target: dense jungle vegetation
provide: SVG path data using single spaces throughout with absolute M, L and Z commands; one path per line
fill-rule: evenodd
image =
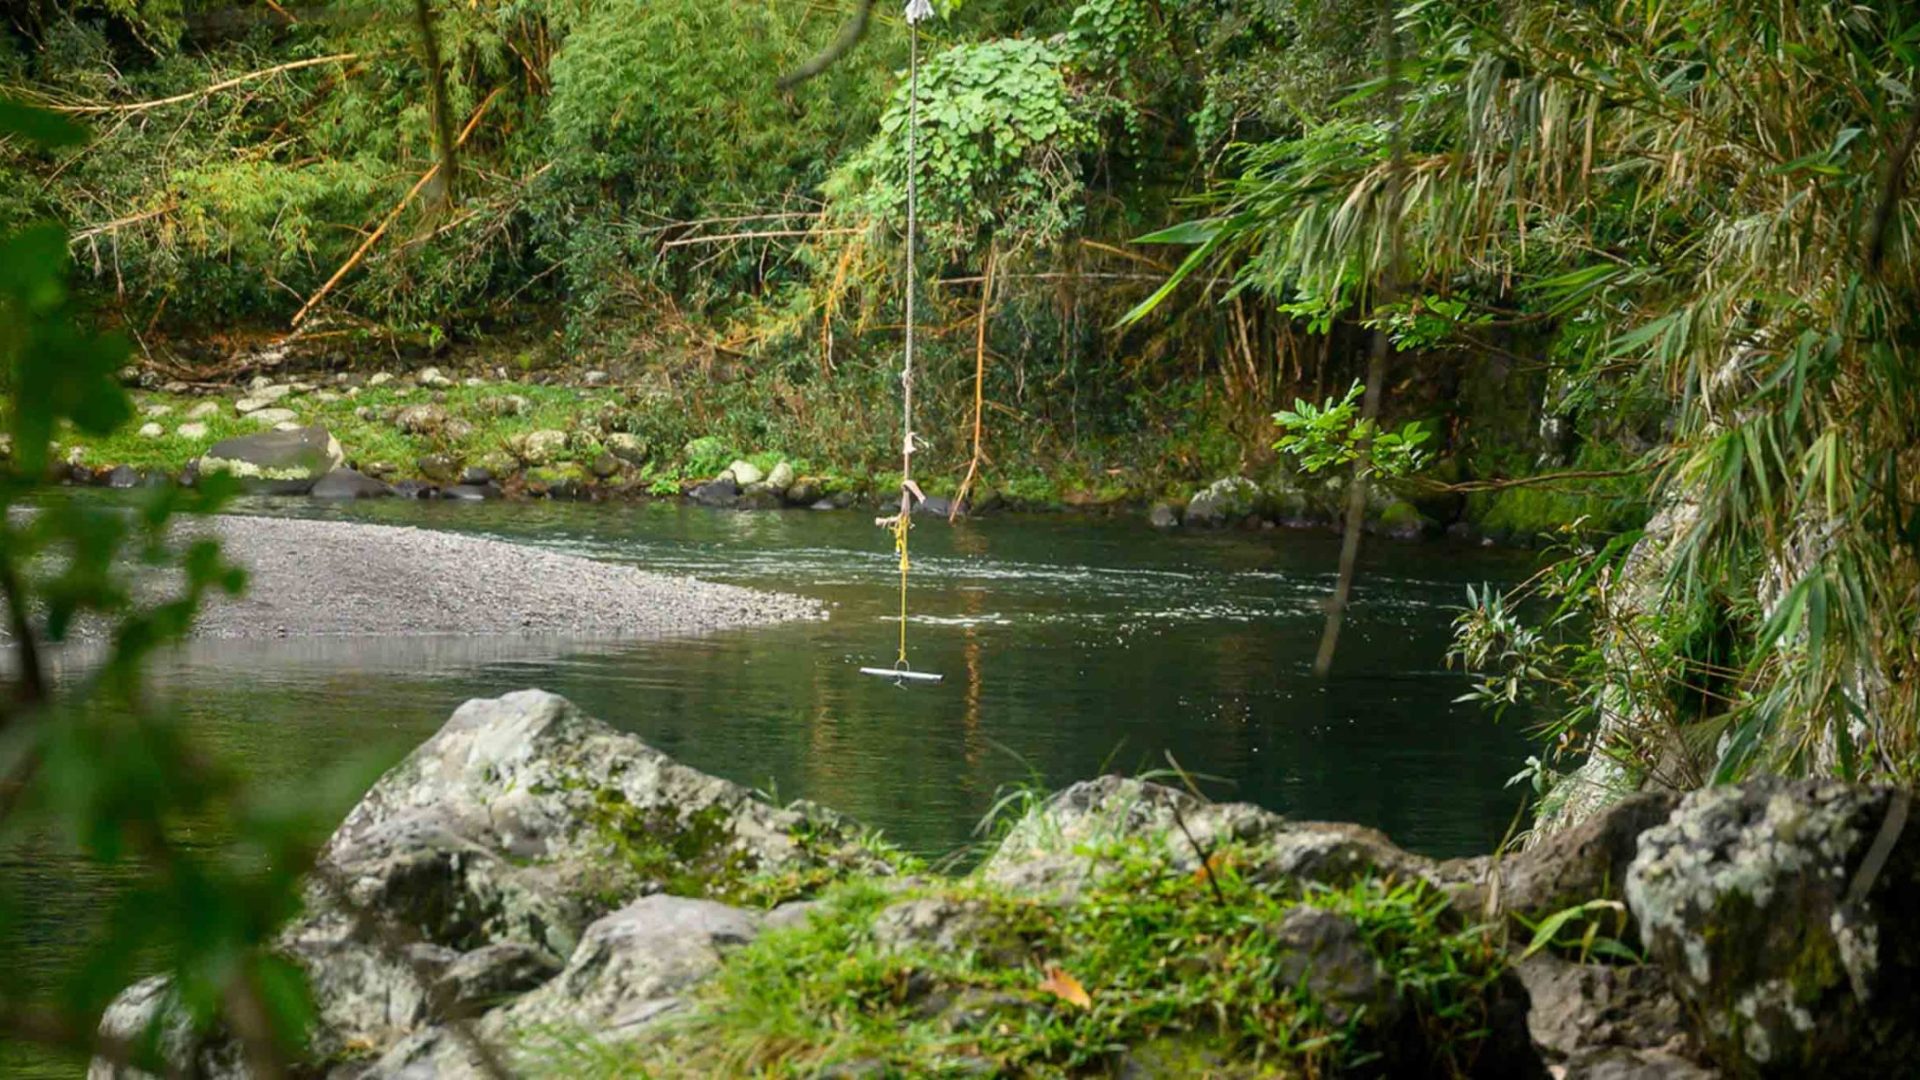
M 1394 482 L 1423 498 L 1463 499 L 1484 529 L 1554 536 L 1560 554 L 1518 594 L 1473 596 L 1455 655 L 1493 708 L 1531 697 L 1562 705 L 1526 775 L 1555 817 L 1644 785 L 1686 788 L 1768 771 L 1914 782 L 1919 771 L 1920 371 L 1916 370 L 1920 22 L 1902 5 L 1686 0 L 1370 3 L 1353 0 L 967 0 L 931 24 L 920 40 L 921 196 L 930 471 L 966 472 L 978 364 L 993 482 L 1156 495 L 1225 474 L 1293 475 L 1313 456 L 1368 470 L 1371 432 L 1418 420 L 1436 435 L 1426 469 Z M 223 0 L 26 0 L 0 26 L 0 78 L 12 98 L 89 125 L 86 145 L 49 147 L 21 121 L 0 139 L 0 235 L 51 219 L 68 229 L 74 316 L 122 332 L 162 375 L 200 378 L 290 332 L 317 364 L 378 364 L 398 355 L 482 355 L 525 376 L 582 364 L 617 367 L 636 386 L 634 427 L 660 448 L 714 436 L 740 448 L 787 447 L 870 471 L 893 459 L 905 180 L 907 29 L 888 8 L 820 75 L 783 90 L 778 81 L 841 35 L 853 7 L 787 0 L 476 0 L 433 7 L 456 167 L 443 175 L 413 4 L 384 0 L 308 5 Z M 16 446 L 48 432 L 21 419 L 36 375 L 21 336 L 7 340 Z M 1303 424 L 1338 417 L 1276 453 L 1275 411 Z M 23 311 L 40 278 L 9 268 L 4 282 Z M 72 602 L 111 608 L 126 596 L 105 590 Z M 224 581 L 208 553 L 195 590 Z M 57 264 L 45 244 L 9 253 Z

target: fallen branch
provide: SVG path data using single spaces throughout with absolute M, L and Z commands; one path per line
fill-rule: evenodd
M 290 325 L 297 328 L 309 313 L 366 255 L 418 195 L 440 172 L 441 162 L 437 161 L 421 176 L 400 201 L 324 284 L 303 305 L 291 319 Z M 454 143 L 456 148 L 464 144 L 485 112 L 501 92 L 497 88 L 480 103 Z
M 178 208 L 178 202 L 170 202 L 165 205 L 152 210 L 124 217 L 75 232 L 69 239 L 70 247 L 92 237 L 169 213 Z
M 863 230 L 853 228 L 823 230 L 781 230 L 740 232 L 706 236 L 681 238 L 661 243 L 662 249 L 685 246 L 740 240 L 800 237 L 855 234 Z
M 266 77 L 325 64 L 350 61 L 360 58 L 358 53 L 343 53 L 291 62 L 251 72 L 190 92 L 143 102 L 119 105 L 107 105 L 49 106 L 52 111 L 73 115 L 132 114 L 205 97 Z

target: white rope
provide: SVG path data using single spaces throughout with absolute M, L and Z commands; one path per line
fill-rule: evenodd
M 903 458 L 901 512 L 903 516 L 911 513 L 915 488 L 911 476 L 911 459 L 916 447 L 912 423 L 913 383 L 916 337 L 915 298 L 917 279 L 915 265 L 917 238 L 917 61 L 918 23 L 933 14 L 929 0 L 909 0 L 905 14 L 910 31 L 909 99 L 907 195 L 904 363 L 901 373 L 903 404 Z

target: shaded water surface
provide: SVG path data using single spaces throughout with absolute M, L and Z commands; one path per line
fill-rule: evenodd
M 392 760 L 437 728 L 462 700 L 537 685 L 693 765 L 775 794 L 814 799 L 882 828 L 897 844 L 935 855 L 963 845 L 1003 784 L 1033 780 L 1053 787 L 1098 773 L 1162 767 L 1169 750 L 1189 770 L 1219 778 L 1212 793 L 1308 818 L 1337 818 L 1381 827 L 1406 847 L 1440 857 L 1488 851 L 1514 816 L 1518 795 L 1502 786 L 1526 752 L 1518 717 L 1498 727 L 1474 707 L 1452 703 L 1465 684 L 1443 664 L 1449 624 L 1469 582 L 1517 580 L 1531 565 L 1527 555 L 1440 545 L 1368 544 L 1334 679 L 1321 684 L 1310 673 L 1338 538 L 1304 531 L 1157 536 L 1137 520 L 1007 516 L 917 527 L 909 635 L 914 666 L 946 674 L 943 686 L 901 689 L 855 670 L 893 662 L 897 582 L 888 537 L 860 513 L 725 513 L 664 503 L 624 506 L 383 501 L 330 506 L 301 502 L 246 504 L 242 512 L 323 516 L 474 532 L 669 572 L 808 594 L 832 605 L 829 620 L 690 638 L 606 642 L 523 639 L 288 640 L 196 643 L 156 665 L 155 696 L 187 719 L 201 737 L 271 785 L 299 785 L 331 763 L 372 749 Z M 0 849 L 0 877 L 24 900 L 37 943 L 25 969 L 44 973 L 73 955 L 85 935 L 85 914 L 113 893 L 113 878 L 86 866 Z

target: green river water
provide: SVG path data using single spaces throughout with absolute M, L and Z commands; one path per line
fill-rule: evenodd
M 1005 516 L 916 528 L 912 636 L 915 666 L 945 673 L 944 685 L 903 689 L 855 673 L 860 665 L 892 662 L 896 595 L 889 538 L 859 512 L 720 513 L 665 502 L 621 506 L 383 501 L 330 506 L 300 501 L 245 504 L 241 512 L 316 515 L 473 532 L 678 573 L 817 596 L 832 605 L 829 620 L 689 638 L 612 641 L 442 638 L 212 642 L 187 646 L 154 667 L 155 698 L 182 715 L 202 738 L 267 785 L 299 785 L 353 754 L 399 758 L 468 698 L 540 686 L 694 766 L 788 798 L 809 797 L 881 828 L 897 844 L 932 855 L 964 846 L 1003 785 L 1033 780 L 1053 787 L 1103 772 L 1161 768 L 1170 750 L 1188 770 L 1218 778 L 1211 793 L 1300 816 L 1377 825 L 1405 847 L 1439 857 L 1489 851 L 1513 820 L 1521 795 L 1503 785 L 1526 755 L 1522 715 L 1497 724 L 1474 706 L 1453 703 L 1466 684 L 1443 664 L 1449 625 L 1469 583 L 1517 581 L 1533 564 L 1524 552 L 1370 541 L 1333 679 L 1322 684 L 1310 672 L 1339 545 L 1329 533 L 1285 531 L 1158 535 L 1136 518 Z M 29 845 L 0 850 L 0 885 L 22 902 L 28 950 L 4 961 L 10 978 L 37 985 L 77 954 L 97 913 L 119 886 L 115 874 Z M 72 1075 L 73 1067 L 0 1051 L 0 1074 Z

